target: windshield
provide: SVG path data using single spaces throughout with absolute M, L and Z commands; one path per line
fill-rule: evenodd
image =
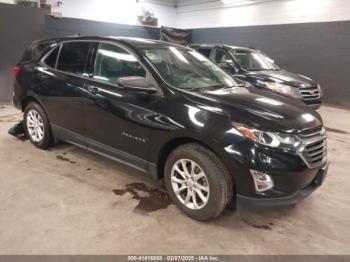
M 157 69 L 163 78 L 170 84 L 175 87 L 183 89 L 210 89 L 208 88 L 227 86 L 225 87 L 237 86 L 237 83 L 227 74 L 217 66 L 200 54 L 195 51 L 179 47 L 164 47 L 146 48 L 142 51 L 148 59 Z
M 231 50 L 231 53 L 242 68 L 249 71 L 271 70 L 279 70 L 279 68 L 274 62 L 271 58 L 268 57 L 264 54 L 260 52 L 245 50 Z

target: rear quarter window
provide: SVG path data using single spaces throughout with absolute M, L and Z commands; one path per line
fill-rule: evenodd
M 59 51 L 60 46 L 56 46 L 49 54 L 44 61 L 44 63 L 48 66 L 52 68 L 56 68 L 56 64 Z
M 36 41 L 29 45 L 24 54 L 21 60 L 21 62 L 33 61 L 37 61 L 39 59 L 45 54 L 46 54 L 49 49 L 50 51 L 50 47 L 51 47 L 56 44 L 56 41 L 54 40 L 48 40 L 44 41 Z

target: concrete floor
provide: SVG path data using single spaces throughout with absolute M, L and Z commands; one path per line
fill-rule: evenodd
M 350 111 L 327 107 L 323 107 L 320 111 L 328 128 L 330 168 L 328 176 L 323 186 L 303 202 L 293 208 L 253 214 L 247 211 L 227 212 L 214 221 L 203 223 L 192 220 L 184 215 L 173 205 L 169 203 L 166 197 L 155 183 L 133 170 L 104 158 L 66 144 L 62 144 L 47 151 L 38 150 L 31 145 L 29 141 L 21 141 L 7 134 L 7 130 L 21 117 L 20 113 L 10 106 L 2 105 L 0 112 L 0 254 L 350 254 L 350 184 L 349 167 L 350 145 Z

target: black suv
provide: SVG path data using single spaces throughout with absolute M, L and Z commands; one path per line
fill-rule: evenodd
M 49 147 L 55 139 L 65 141 L 133 167 L 157 179 L 163 178 L 170 197 L 184 213 L 195 219 L 204 220 L 218 216 L 229 205 L 234 206 L 236 202 L 249 207 L 275 208 L 296 204 L 320 186 L 326 174 L 327 165 L 326 146 L 326 135 L 319 114 L 300 102 L 251 87 L 240 87 L 233 78 L 203 56 L 192 49 L 160 41 L 128 38 L 77 37 L 47 40 L 34 42 L 25 53 L 23 58 L 13 71 L 15 79 L 14 94 L 14 104 L 24 112 L 24 125 L 28 136 L 34 145 L 42 149 Z
M 312 108 L 317 109 L 321 106 L 322 91 L 320 85 L 308 77 L 296 74 L 280 69 L 271 58 L 259 50 L 248 48 L 223 45 L 195 44 L 189 46 L 204 55 L 228 73 L 239 79 L 250 83 L 258 88 L 262 88 L 301 100 Z

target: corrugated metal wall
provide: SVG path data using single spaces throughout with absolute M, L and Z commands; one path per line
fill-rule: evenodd
M 0 101 L 9 101 L 12 99 L 13 81 L 11 73 L 12 69 L 20 59 L 25 49 L 30 43 L 36 39 L 39 39 L 43 37 L 45 29 L 45 20 L 40 10 L 35 8 L 28 8 L 7 4 L 0 4 Z
M 78 34 L 84 35 L 111 36 L 125 36 L 146 38 L 155 39 L 159 39 L 160 33 L 159 28 L 138 26 L 117 24 L 101 22 L 86 20 L 82 19 L 68 18 L 62 18 L 46 17 L 46 22 L 45 37 L 48 38 L 60 36 L 66 36 Z

